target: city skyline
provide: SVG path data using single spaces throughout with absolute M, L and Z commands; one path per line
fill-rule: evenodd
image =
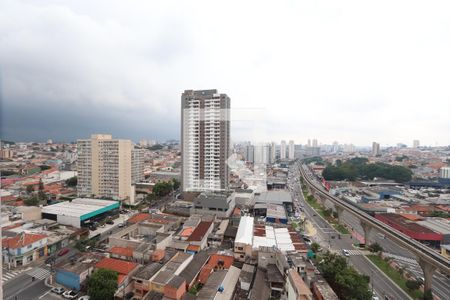
M 290 2 L 273 6 L 258 2 L 258 12 L 249 24 L 247 19 L 248 13 L 253 11 L 254 3 L 214 4 L 206 2 L 184 3 L 167 2 L 161 3 L 138 2 L 132 6 L 116 2 L 85 3 L 77 1 L 34 3 L 3 0 L 0 9 L 5 24 L 1 27 L 2 46 L 0 50 L 1 84 L 2 138 L 20 141 L 44 141 L 49 138 L 59 141 L 73 141 L 95 132 L 109 132 L 115 136 L 134 140 L 149 137 L 161 140 L 179 137 L 180 119 L 178 105 L 179 93 L 186 89 L 202 89 L 215 88 L 226 91 L 235 101 L 231 113 L 233 141 L 246 140 L 250 136 L 260 141 L 294 140 L 303 143 L 312 136 L 325 143 L 339 142 L 367 146 L 374 140 L 385 146 L 419 139 L 422 145 L 450 145 L 449 92 L 445 85 L 449 80 L 450 27 L 446 12 L 449 4 L 444 2 L 428 5 L 403 1 L 380 3 L 375 7 L 357 2 L 337 6 L 332 1 L 325 5 Z M 215 22 L 218 13 L 231 16 L 234 22 Z M 242 114 L 251 116 L 252 120 L 240 119 Z M 253 135 L 256 127 L 261 136 Z M 202 26 L 206 22 L 215 26 Z

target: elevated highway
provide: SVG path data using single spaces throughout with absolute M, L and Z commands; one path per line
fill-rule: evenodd
M 417 260 L 423 271 L 425 280 L 424 285 L 425 290 L 431 289 L 433 273 L 437 269 L 450 276 L 450 261 L 435 251 L 415 240 L 378 220 L 356 207 L 350 204 L 345 201 L 331 195 L 316 181 L 306 165 L 303 164 L 299 166 L 300 174 L 304 179 L 312 194 L 323 199 L 327 199 L 333 203 L 339 216 L 345 210 L 360 220 L 364 233 L 367 242 L 371 230 L 374 228 L 378 231 L 384 234 L 399 245 L 409 250 L 416 255 Z

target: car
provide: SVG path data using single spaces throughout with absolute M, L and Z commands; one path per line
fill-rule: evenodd
M 120 228 L 124 227 L 126 225 L 123 223 L 121 223 L 117 226 Z
M 78 294 L 78 293 L 72 290 L 69 290 L 63 293 L 63 297 L 69 299 L 75 299 Z
M 107 224 L 112 225 L 115 223 L 111 220 L 107 220 L 106 223 Z
M 105 224 L 100 225 L 101 228 L 104 228 L 105 226 Z
M 65 292 L 65 289 L 61 287 L 55 287 L 51 289 L 51 292 L 61 295 L 62 294 Z
M 90 296 L 86 295 L 84 296 L 82 296 L 77 299 L 79 300 L 90 300 Z
M 349 251 L 345 249 L 342 250 L 344 256 L 349 257 L 350 255 Z
M 71 250 L 67 248 L 64 248 L 60 250 L 57 255 L 60 256 L 62 256 L 66 254 Z

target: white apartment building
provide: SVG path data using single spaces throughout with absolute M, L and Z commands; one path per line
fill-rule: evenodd
M 140 182 L 144 180 L 144 149 L 133 149 L 132 152 L 132 184 L 134 184 Z
M 185 90 L 181 97 L 181 115 L 182 119 L 181 123 L 182 171 L 182 191 L 223 191 L 228 189 L 229 181 L 229 169 L 227 163 L 230 151 L 230 110 L 230 98 L 225 94 L 220 94 L 215 90 Z
M 282 140 L 281 142 L 280 149 L 280 159 L 286 159 L 286 141 Z
M 381 155 L 380 144 L 376 142 L 373 142 L 372 145 L 372 155 L 375 156 Z
M 78 177 L 78 184 L 77 188 L 78 196 L 91 196 L 106 197 L 119 200 L 129 200 L 131 204 L 134 201 L 134 194 L 132 186 L 133 180 L 138 180 L 139 176 L 139 170 L 143 170 L 140 152 L 133 153 L 133 146 L 131 140 L 114 139 L 108 134 L 93 134 L 90 139 L 77 141 L 77 145 L 78 159 L 77 163 Z M 139 161 L 134 164 L 134 173 L 132 176 L 133 157 L 137 158 Z
M 293 140 L 290 140 L 289 143 L 289 147 L 288 158 L 291 160 L 293 160 L 295 156 L 295 145 Z

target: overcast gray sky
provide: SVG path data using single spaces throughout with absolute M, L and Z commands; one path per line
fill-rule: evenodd
M 340 142 L 366 146 L 377 140 L 382 145 L 393 145 L 399 142 L 411 144 L 413 139 L 419 139 L 423 145 L 450 145 L 450 1 L 224 1 L 220 3 L 216 1 L 35 1 L 1 0 L 0 5 L 0 61 L 2 108 L 2 137 L 15 140 L 71 140 L 88 137 L 91 133 L 100 132 L 134 140 L 179 138 L 180 96 L 184 89 L 216 89 L 232 97 L 232 140 L 293 140 L 297 143 L 306 143 L 308 138 L 316 138 L 322 143 Z

